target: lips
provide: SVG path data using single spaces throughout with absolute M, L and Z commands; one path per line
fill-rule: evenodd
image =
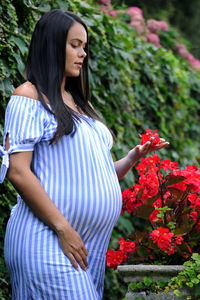
M 83 63 L 81 62 L 77 62 L 79 63 L 74 63 L 81 66 L 82 66 Z

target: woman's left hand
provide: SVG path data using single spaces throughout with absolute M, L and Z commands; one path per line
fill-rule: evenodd
M 170 142 L 165 142 L 165 140 L 161 138 L 159 143 L 155 145 L 153 145 L 154 137 L 151 137 L 151 139 L 149 141 L 142 145 L 138 145 L 134 148 L 128 152 L 128 158 L 134 163 L 135 163 L 143 157 L 149 153 L 153 151 L 155 151 L 163 148 L 170 144 L 168 143 Z

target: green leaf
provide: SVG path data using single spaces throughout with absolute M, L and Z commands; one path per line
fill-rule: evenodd
M 176 296 L 181 297 L 182 296 L 180 291 L 176 289 L 176 290 L 173 291 L 173 292 Z
M 149 286 L 153 283 L 153 279 L 150 277 L 144 277 L 144 283 L 146 287 L 151 287 Z
M 192 259 L 196 260 L 194 261 L 199 261 L 200 263 L 200 254 L 196 253 L 193 253 L 192 255 Z
M 159 280 L 156 282 L 159 287 L 163 288 L 168 284 L 162 280 Z
M 147 257 L 149 254 L 145 247 L 142 246 L 138 248 L 137 252 L 139 256 L 143 257 Z
M 186 285 L 190 287 L 191 289 L 193 287 L 193 283 L 191 282 L 186 282 Z
M 15 44 L 19 49 L 22 54 L 23 55 L 28 52 L 28 49 L 26 45 L 22 39 L 18 37 L 14 36 L 11 36 L 11 40 L 13 40 Z
M 192 283 L 197 284 L 200 282 L 199 279 L 195 278 L 194 277 L 191 281 Z
M 39 11 L 44 12 L 48 12 L 51 8 L 49 4 L 44 4 L 46 5 L 40 6 L 37 7 Z
M 130 289 L 133 291 L 137 288 L 137 283 L 135 282 L 133 282 L 129 284 Z
M 137 288 L 141 290 L 141 289 L 145 288 L 144 287 L 142 282 L 138 282 L 137 284 Z

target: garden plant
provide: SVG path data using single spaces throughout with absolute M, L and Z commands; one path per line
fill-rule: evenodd
M 188 283 L 185 279 L 181 281 L 181 286 L 185 282 L 191 288 L 200 282 L 200 276 L 197 271 L 200 271 L 200 240 L 200 168 L 194 165 L 189 165 L 180 170 L 177 161 L 173 162 L 169 159 L 161 160 L 155 152 L 154 155 L 142 159 L 136 168 L 140 175 L 138 183 L 124 190 L 122 194 L 123 201 L 122 214 L 126 211 L 134 217 L 143 219 L 143 225 L 138 229 L 128 235 L 126 239 L 119 237 L 119 251 L 108 250 L 106 255 L 107 259 L 107 265 L 115 270 L 120 263 L 128 263 L 134 264 L 140 263 L 149 264 L 180 265 L 192 258 L 197 261 L 196 278 L 194 275 Z M 146 128 L 146 133 L 141 135 L 141 145 L 154 137 L 154 144 L 159 143 L 160 139 L 157 132 Z M 170 283 L 170 287 L 178 286 L 182 273 L 179 278 L 173 279 Z M 131 288 L 136 287 L 136 283 L 133 283 Z M 190 266 L 189 262 L 186 266 Z

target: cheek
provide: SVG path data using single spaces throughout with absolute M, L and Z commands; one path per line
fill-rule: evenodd
M 66 59 L 69 63 L 71 60 L 72 59 L 75 57 L 76 57 L 77 53 L 76 55 L 76 50 L 71 48 L 67 48 L 69 49 L 66 49 Z

